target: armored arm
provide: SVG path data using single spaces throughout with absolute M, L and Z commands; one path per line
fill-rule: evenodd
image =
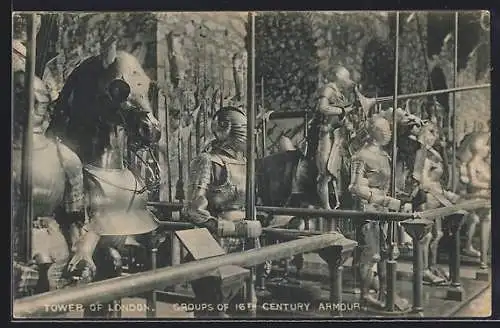
M 491 188 L 490 183 L 479 178 L 480 173 L 477 170 L 473 162 L 472 161 L 467 164 L 467 168 L 469 179 L 469 185 L 473 187 L 473 188 L 484 189 L 489 189 Z
M 188 221 L 199 227 L 205 227 L 212 233 L 222 237 L 228 237 L 232 236 L 239 237 L 257 237 L 261 232 L 261 226 L 259 221 L 247 221 L 243 220 L 234 222 L 214 217 L 208 210 L 209 203 L 206 194 L 208 186 L 212 181 L 212 167 L 213 163 L 210 155 L 205 153 L 194 159 L 190 167 L 190 183 L 188 190 L 187 204 L 183 211 L 183 217 Z
M 194 159 L 190 165 L 190 183 L 188 187 L 187 203 L 183 210 L 183 217 L 194 225 L 207 228 L 210 232 L 215 233 L 217 230 L 217 219 L 211 215 L 208 209 L 208 200 L 206 197 L 206 192 L 211 180 L 212 161 L 209 154 L 205 153 Z
M 361 157 L 355 156 L 352 161 L 351 168 L 351 181 L 349 187 L 349 191 L 355 196 L 367 201 L 368 203 L 373 204 L 380 205 L 395 210 L 399 210 L 401 205 L 400 200 L 387 196 L 382 192 L 378 189 L 369 187 L 368 180 L 365 176 L 366 172 L 366 168 L 365 163 Z
M 323 91 L 320 97 L 319 102 L 319 112 L 325 115 L 342 115 L 349 111 L 342 107 L 331 104 L 330 100 L 339 98 L 338 92 L 330 87 L 326 87 Z M 333 101 L 334 104 L 339 102 Z

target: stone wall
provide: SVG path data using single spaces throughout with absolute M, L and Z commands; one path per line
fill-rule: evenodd
M 394 54 L 395 14 L 380 12 L 323 12 L 303 13 L 261 13 L 258 18 L 257 33 L 259 42 L 257 46 L 258 76 L 264 76 L 264 102 L 268 110 L 313 109 L 315 104 L 315 91 L 322 83 L 322 73 L 338 64 L 343 65 L 349 69 L 354 79 L 362 84 L 363 92 L 367 97 L 394 95 Z M 447 39 L 438 55 L 428 56 L 427 41 L 427 18 L 431 15 L 444 15 L 440 13 L 424 13 L 420 12 L 413 15 L 409 13 L 400 13 L 400 20 L 398 93 L 403 94 L 426 91 L 430 88 L 428 81 L 430 73 L 436 66 L 444 72 L 447 87 L 453 87 L 453 37 Z M 489 90 L 457 93 L 457 132 L 460 140 L 465 130 L 470 131 L 473 124 L 464 127 L 465 122 L 480 121 L 485 127 L 490 115 L 490 101 Z M 466 58 L 458 74 L 458 86 L 472 85 L 489 81 L 489 71 L 477 76 L 477 58 L 481 55 L 479 51 Z M 282 131 L 289 131 L 286 135 L 296 143 L 304 137 L 301 133 L 295 134 L 295 125 L 300 124 L 300 120 L 290 120 L 286 122 L 272 122 L 269 144 L 274 144 Z M 479 38 L 466 32 L 472 28 L 460 26 L 461 37 L 458 51 L 471 51 L 475 44 L 485 41 L 485 37 Z M 399 104 L 420 115 L 427 98 L 417 98 Z M 448 101 L 448 108 L 452 108 L 451 95 L 441 97 Z M 466 14 L 462 14 L 461 19 L 464 23 Z M 481 112 L 481 117 L 477 117 L 477 112 Z M 392 106 L 390 102 L 384 106 Z
M 146 72 L 152 80 L 156 80 L 156 21 L 152 14 L 126 13 L 65 13 L 58 14 L 56 40 L 53 51 L 59 55 L 46 65 L 46 74 L 51 74 L 56 81 L 59 91 L 70 73 L 80 62 L 89 57 L 99 54 L 101 45 L 110 35 L 118 38 L 117 48 L 131 53 L 138 57 Z

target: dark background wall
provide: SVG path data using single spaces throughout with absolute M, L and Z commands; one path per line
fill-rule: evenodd
M 244 104 L 246 99 L 246 13 L 231 12 L 225 13 L 110 13 L 46 14 L 42 15 L 37 47 L 38 52 L 37 67 L 46 66 L 45 75 L 51 75 L 55 89 L 60 89 L 66 77 L 81 60 L 99 53 L 101 43 L 112 34 L 119 37 L 118 47 L 136 55 L 157 87 L 150 95 L 165 133 L 167 122 L 171 131 L 168 137 L 163 133 L 158 153 L 163 164 L 164 187 L 160 197 L 169 198 L 167 184 L 167 176 L 171 175 L 174 185 L 179 175 L 179 160 L 183 166 L 184 183 L 188 181 L 187 164 L 210 137 L 209 131 L 196 135 L 193 131 L 196 124 L 192 112 L 202 104 L 206 104 L 208 118 L 221 105 Z M 257 101 L 267 110 L 314 109 L 317 89 L 321 85 L 323 73 L 336 64 L 341 64 L 350 69 L 354 79 L 362 84 L 364 94 L 371 97 L 393 94 L 395 15 L 382 12 L 306 12 L 296 13 L 262 12 L 256 17 L 256 45 Z M 418 92 L 431 89 L 429 82 L 430 74 L 434 90 L 453 86 L 453 14 L 437 13 L 411 15 L 402 12 L 400 23 L 399 93 Z M 481 13 L 460 13 L 459 28 L 459 64 L 458 85 L 463 86 L 489 82 L 489 54 L 490 46 L 489 33 L 480 27 Z M 491 110 L 489 89 L 457 94 L 457 115 L 459 139 L 476 125 L 486 126 Z M 297 143 L 303 138 L 299 119 L 270 124 L 268 145 L 273 143 L 283 131 Z M 173 72 L 169 55 L 173 50 L 167 41 L 170 35 L 174 35 L 178 44 L 176 62 L 182 74 Z M 19 16 L 14 16 L 14 38 L 25 39 L 25 24 Z M 234 70 L 242 72 L 242 99 L 238 103 L 233 101 L 236 95 Z M 426 98 L 400 104 L 419 114 Z M 446 107 L 451 107 L 451 96 L 445 95 L 437 98 Z M 180 157 L 178 150 L 180 116 L 182 120 Z M 166 144 L 169 148 L 169 166 L 166 165 Z M 201 131 L 206 131 L 203 118 L 199 123 Z M 166 122 L 166 107 L 170 116 Z M 233 60 L 239 58 L 237 68 Z

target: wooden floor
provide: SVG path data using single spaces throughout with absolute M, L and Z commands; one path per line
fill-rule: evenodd
M 477 317 L 475 318 L 488 317 L 491 313 L 491 289 L 488 282 L 475 280 L 476 267 L 465 266 L 461 268 L 462 283 L 465 297 L 462 302 L 446 300 L 447 287 L 434 287 L 424 286 L 423 300 L 424 312 L 424 317 L 441 318 Z M 276 311 L 258 311 L 258 318 L 267 319 L 298 319 L 331 319 L 329 312 L 317 308 L 317 304 L 315 309 L 311 306 L 310 311 L 304 312 Z M 121 301 L 124 308 L 121 313 L 122 319 L 147 319 L 145 308 L 146 302 L 140 298 L 126 298 Z M 162 302 L 157 302 L 156 318 L 173 319 L 193 319 L 193 313 L 184 311 L 175 304 L 169 304 Z M 412 284 L 411 280 L 403 278 L 398 280 L 396 288 L 400 296 L 412 303 Z M 383 318 L 388 316 L 360 310 L 353 310 L 343 313 L 344 318 L 359 318 L 374 317 Z M 359 296 L 346 291 L 343 295 L 343 302 L 347 304 L 356 304 Z M 321 302 L 327 303 L 329 295 L 327 281 L 322 282 Z M 406 271 L 411 270 L 411 263 L 401 262 L 398 271 Z M 67 314 L 66 318 L 71 319 L 82 318 L 82 313 Z M 271 303 L 290 303 L 285 300 L 273 299 Z M 347 288 L 349 284 L 349 277 L 345 277 L 344 284 Z M 403 317 L 412 317 L 412 314 L 404 314 Z

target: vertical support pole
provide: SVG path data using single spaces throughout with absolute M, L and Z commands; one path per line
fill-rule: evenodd
M 391 197 L 396 197 L 396 178 L 397 144 L 397 118 L 396 111 L 398 107 L 398 87 L 399 83 L 398 79 L 399 71 L 399 46 L 400 14 L 398 10 L 396 13 L 394 58 L 395 62 L 394 73 L 393 113 L 392 122 L 392 146 L 391 179 Z M 397 264 L 396 257 L 398 250 L 394 238 L 396 226 L 395 222 L 388 222 L 388 232 L 387 236 L 389 245 L 388 249 L 389 255 L 387 263 L 387 295 L 386 310 L 390 312 L 395 311 L 396 290 L 395 289 Z
M 246 220 L 257 220 L 256 216 L 255 199 L 255 135 L 254 131 L 255 127 L 255 43 L 255 12 L 248 12 L 247 47 L 248 58 L 247 73 L 247 159 L 246 182 Z M 255 278 L 256 272 L 255 267 L 252 267 L 247 295 L 247 301 L 255 306 L 251 306 L 250 315 L 256 317 L 256 305 L 257 303 L 255 285 Z M 257 237 L 255 240 L 254 247 L 257 248 L 261 245 Z
M 264 158 L 267 154 L 266 148 L 267 128 L 267 124 L 265 104 L 264 105 L 265 100 L 264 91 L 265 93 L 264 84 L 264 78 L 262 75 L 260 84 L 261 104 L 262 125 L 261 139 L 262 138 L 261 144 L 262 148 L 262 155 Z
M 30 261 L 32 257 L 32 238 L 31 233 L 33 217 L 32 190 L 32 172 L 33 130 L 32 113 L 34 109 L 35 100 L 34 89 L 36 54 L 36 14 L 28 14 L 27 31 L 28 42 L 26 68 L 27 80 L 25 89 L 28 102 L 28 107 L 25 113 L 26 116 L 24 120 L 25 126 L 22 137 L 23 139 L 22 165 L 21 180 L 21 208 L 23 215 L 21 216 L 22 220 L 20 231 L 22 238 L 20 255 L 23 256 L 26 263 Z
M 457 185 L 456 168 L 457 137 L 457 112 L 456 108 L 457 104 L 456 99 L 457 97 L 456 92 L 453 92 L 452 99 L 452 127 L 451 131 L 452 135 L 451 139 L 452 141 L 452 190 L 456 190 Z M 459 13 L 455 11 L 454 26 L 454 46 L 453 79 L 453 88 L 458 88 L 458 25 Z
M 156 318 L 156 311 L 157 297 L 156 290 L 152 290 L 147 300 L 147 318 Z M 152 245 L 151 250 L 151 270 L 156 270 L 157 268 L 157 256 L 158 250 L 157 245 Z
M 413 303 L 412 312 L 417 313 L 422 313 L 423 311 L 422 303 L 423 287 L 423 261 L 422 246 L 421 242 L 417 238 L 413 237 L 413 284 Z

